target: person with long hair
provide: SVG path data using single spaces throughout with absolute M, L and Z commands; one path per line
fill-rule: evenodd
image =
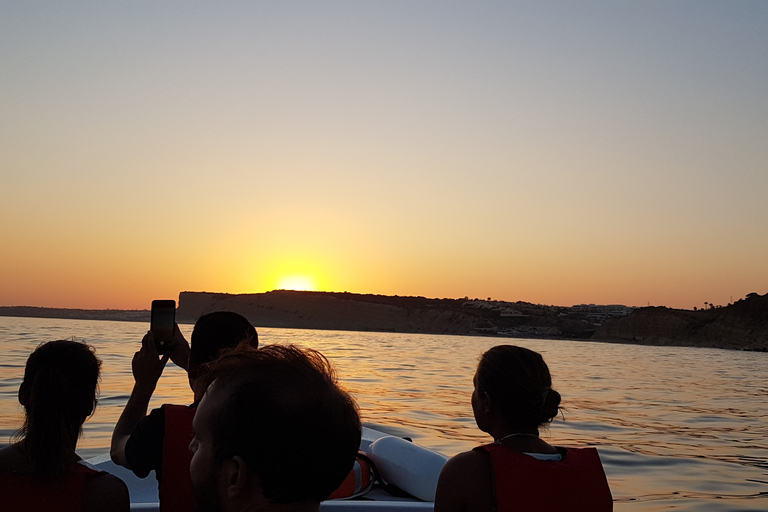
M 539 429 L 548 425 L 559 414 L 561 395 L 553 389 L 550 372 L 541 355 L 523 347 L 503 345 L 491 348 L 482 355 L 475 374 L 471 404 L 478 428 L 492 436 L 494 441 L 453 457 L 446 463 L 439 477 L 435 502 L 435 512 L 538 511 L 569 511 L 600 512 L 613 510 L 612 497 L 598 453 L 595 448 L 568 448 L 553 446 L 540 438 Z
M 85 421 L 95 410 L 101 362 L 88 344 L 70 340 L 59 340 L 41 344 L 28 358 L 18 396 L 25 413 L 24 424 L 14 437 L 14 442 L 0 450 L 0 502 L 4 509 L 18 511 L 39 511 L 48 510 L 80 512 L 127 511 L 130 507 L 128 490 L 124 482 L 115 476 L 98 470 L 84 462 L 76 453 L 76 445 Z

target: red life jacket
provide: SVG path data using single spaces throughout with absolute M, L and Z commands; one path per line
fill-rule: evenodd
M 3 510 L 31 512 L 48 512 L 54 510 L 58 512 L 81 512 L 85 485 L 87 479 L 101 472 L 79 461 L 72 464 L 61 478 L 50 481 L 43 481 L 31 475 L 0 471 L 0 505 Z
M 338 499 L 346 499 L 361 496 L 365 494 L 372 488 L 374 480 L 374 472 L 372 463 L 364 452 L 359 452 L 352 469 L 343 482 L 327 499 L 331 500 Z
M 192 458 L 189 447 L 194 435 L 192 428 L 192 422 L 197 408 L 185 406 L 167 404 L 163 406 L 165 417 L 165 430 L 163 442 L 163 450 L 162 473 L 159 485 L 160 510 L 164 512 L 174 512 L 179 511 L 188 512 L 194 510 L 194 496 L 189 467 Z
M 502 444 L 495 443 L 478 447 L 490 453 L 493 468 L 496 504 L 498 512 L 517 511 L 558 512 L 565 510 L 572 512 L 600 512 L 613 510 L 613 500 L 597 450 L 593 448 L 567 448 L 561 461 L 541 460 L 509 448 Z

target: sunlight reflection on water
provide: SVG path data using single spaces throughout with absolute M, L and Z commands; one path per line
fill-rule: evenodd
M 513 343 L 541 352 L 550 367 L 555 387 L 563 396 L 564 411 L 545 435 L 551 443 L 574 446 L 593 445 L 599 448 L 616 502 L 616 510 L 649 511 L 661 510 L 768 510 L 768 354 L 704 349 L 641 346 L 554 340 L 517 340 L 496 338 L 275 329 L 258 329 L 262 344 L 291 342 L 318 349 L 333 361 L 346 388 L 356 396 L 365 421 L 397 435 L 409 436 L 420 444 L 450 455 L 490 440 L 476 428 L 469 403 L 475 366 L 480 353 L 496 344 Z M 132 389 L 131 358 L 148 326 L 134 323 L 0 317 L 0 436 L 6 441 L 22 421 L 16 395 L 28 353 L 40 342 L 74 336 L 92 343 L 103 361 L 100 406 L 86 425 L 78 451 L 86 457 L 106 452 L 113 427 Z M 191 402 L 191 394 L 184 371 L 169 364 L 150 405 Z M 180 329 L 188 336 L 193 326 L 183 324 Z

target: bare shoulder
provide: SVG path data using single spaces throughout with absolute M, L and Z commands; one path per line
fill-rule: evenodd
M 451 458 L 446 464 L 450 471 L 454 468 L 458 468 L 463 470 L 470 469 L 480 469 L 485 468 L 490 470 L 490 458 L 486 452 L 482 450 L 472 450 L 460 453 Z
M 12 466 L 14 461 L 13 457 L 13 453 L 10 445 L 2 445 L 0 448 L 0 470 L 10 470 Z
M 493 504 L 492 489 L 492 473 L 490 457 L 487 453 L 481 450 L 473 450 L 458 454 L 447 461 L 440 474 L 435 501 L 435 512 L 478 512 L 491 510 Z
M 130 499 L 128 489 L 126 485 L 120 478 L 108 473 L 100 473 L 87 480 L 83 500 L 82 512 L 104 512 L 109 511 L 122 512 L 130 510 Z
M 32 466 L 24 454 L 13 445 L 3 445 L 0 449 L 0 470 L 26 473 L 32 471 Z

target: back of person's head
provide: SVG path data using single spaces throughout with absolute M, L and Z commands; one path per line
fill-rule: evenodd
M 84 343 L 71 340 L 60 340 L 40 344 L 28 358 L 22 383 L 19 390 L 19 400 L 25 410 L 25 423 L 15 436 L 23 438 L 28 457 L 33 461 L 35 475 L 40 478 L 54 477 L 63 473 L 68 463 L 68 458 L 80 434 L 82 425 L 95 408 L 101 363 L 90 346 Z
M 477 381 L 478 391 L 487 394 L 508 427 L 515 428 L 536 428 L 548 424 L 558 414 L 561 395 L 551 387 L 552 383 L 549 370 L 540 353 L 521 347 L 501 344 L 490 349 L 481 356 L 477 371 Z
M 206 378 L 216 388 L 215 397 L 226 397 L 216 407 L 216 421 L 211 430 L 215 456 L 219 462 L 239 455 L 245 460 L 249 469 L 258 479 L 264 497 L 273 503 L 311 503 L 323 501 L 339 486 L 353 466 L 361 439 L 361 425 L 357 407 L 350 395 L 339 387 L 334 371 L 328 360 L 319 352 L 290 345 L 270 345 L 257 350 L 241 344 L 237 349 L 223 353 Z
M 205 365 L 215 359 L 222 350 L 235 347 L 243 341 L 254 347 L 258 347 L 258 335 L 252 324 L 244 317 L 238 313 L 227 311 L 218 311 L 203 315 L 196 322 L 191 336 L 190 359 L 190 375 L 195 378 L 204 372 Z

